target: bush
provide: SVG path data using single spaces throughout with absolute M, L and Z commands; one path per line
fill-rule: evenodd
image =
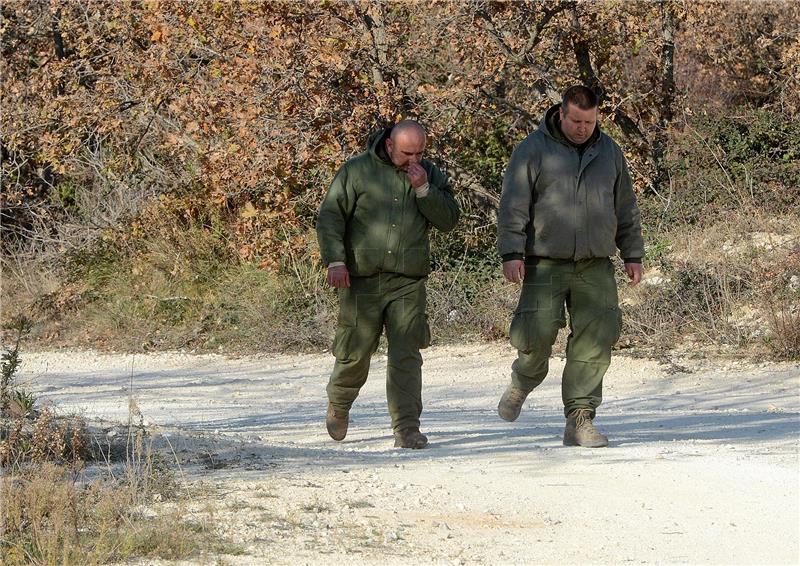
M 689 118 L 682 132 L 676 134 L 667 164 L 672 180 L 672 191 L 661 199 L 651 196 L 642 200 L 643 217 L 648 226 L 657 231 L 683 224 L 701 224 L 706 226 L 724 220 L 727 214 L 744 210 L 757 210 L 767 214 L 786 214 L 800 207 L 800 138 L 800 123 L 788 119 L 781 112 L 762 109 L 744 109 L 738 114 L 724 113 L 705 114 Z

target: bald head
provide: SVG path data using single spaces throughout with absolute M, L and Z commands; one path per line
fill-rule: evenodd
M 403 120 L 395 125 L 392 129 L 390 137 L 392 141 L 396 142 L 399 137 L 409 137 L 418 139 L 420 138 L 424 141 L 426 137 L 426 133 L 423 127 L 417 122 L 413 120 Z
M 420 163 L 426 144 L 426 132 L 419 123 L 413 120 L 403 120 L 395 125 L 392 129 L 389 139 L 386 140 L 386 150 L 393 164 L 400 169 L 407 170 L 409 163 Z

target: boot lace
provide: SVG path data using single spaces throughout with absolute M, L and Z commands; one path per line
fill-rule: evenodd
M 581 430 L 593 435 L 599 434 L 593 424 L 591 416 L 591 411 L 587 409 L 576 411 L 576 430 Z

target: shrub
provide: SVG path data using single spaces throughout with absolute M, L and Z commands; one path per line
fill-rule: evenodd
M 767 214 L 784 214 L 797 209 L 800 204 L 800 138 L 800 123 L 788 119 L 781 112 L 763 109 L 743 109 L 738 114 L 718 112 L 689 117 L 681 133 L 676 134 L 668 161 L 673 188 L 670 193 L 659 198 L 652 196 L 642 200 L 643 216 L 647 224 L 657 230 L 687 224 L 709 225 L 724 220 L 726 214 L 742 210 L 758 210 Z

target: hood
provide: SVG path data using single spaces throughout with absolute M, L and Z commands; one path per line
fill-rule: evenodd
M 380 128 L 371 133 L 368 139 L 367 150 L 373 158 L 383 163 L 391 165 L 391 161 L 386 151 L 385 140 L 389 138 L 393 127 L 386 127 L 384 128 Z
M 595 127 L 596 128 L 588 140 L 579 146 L 573 143 L 564 136 L 560 126 L 560 116 L 559 112 L 561 105 L 560 103 L 552 106 L 545 114 L 540 123 L 539 128 L 548 136 L 562 143 L 575 147 L 584 148 L 589 146 L 596 142 L 600 136 L 599 122 Z

